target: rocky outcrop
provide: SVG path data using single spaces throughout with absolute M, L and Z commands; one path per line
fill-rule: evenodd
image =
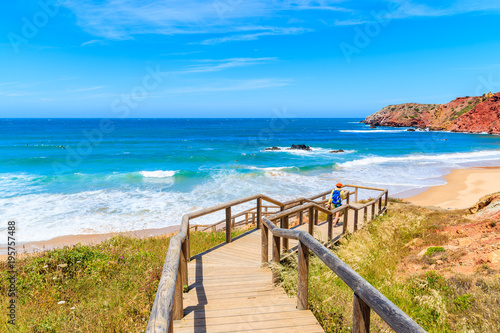
M 473 214 L 475 219 L 485 220 L 486 219 L 496 220 L 500 220 L 500 191 L 492 194 L 484 196 L 473 206 L 468 210 Z
M 490 93 L 477 97 L 460 97 L 446 104 L 425 104 L 409 103 L 397 105 L 390 105 L 373 114 L 366 118 L 363 122 L 372 126 L 411 127 L 417 127 L 422 129 L 435 130 L 449 130 L 459 132 L 469 132 L 478 133 L 485 132 L 493 134 L 500 134 L 500 93 L 494 94 Z
M 310 151 L 312 150 L 310 146 L 306 146 L 305 144 L 301 144 L 297 145 L 293 144 L 290 148 L 286 148 L 286 150 L 301 150 Z M 274 146 L 274 147 L 265 148 L 266 151 L 281 151 L 282 149 Z

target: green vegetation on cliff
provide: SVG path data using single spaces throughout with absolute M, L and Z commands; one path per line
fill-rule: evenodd
M 448 236 L 444 233 L 436 232 L 444 227 L 465 222 L 458 212 L 437 212 L 406 204 L 391 203 L 387 214 L 374 220 L 369 226 L 350 236 L 333 249 L 338 256 L 424 328 L 430 332 L 500 332 L 500 280 L 497 272 L 481 269 L 471 275 L 454 274 L 452 267 L 442 271 L 429 269 L 439 258 L 445 261 L 446 252 L 443 247 L 435 247 L 448 242 Z M 309 301 L 311 309 L 327 332 L 350 332 L 352 321 L 352 291 L 316 257 L 312 256 L 310 261 L 309 290 Z M 297 279 L 297 257 L 292 255 L 285 265 L 279 266 L 282 284 L 290 295 L 295 295 Z M 416 260 L 427 270 L 408 271 L 405 264 L 409 256 L 430 246 L 427 255 Z M 372 310 L 372 332 L 392 331 Z M 409 244 L 419 244 L 413 249 L 409 248 Z

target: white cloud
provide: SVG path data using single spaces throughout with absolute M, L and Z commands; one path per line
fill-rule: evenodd
M 256 40 L 263 36 L 282 35 L 296 35 L 305 33 L 313 31 L 312 29 L 302 28 L 284 28 L 274 27 L 272 28 L 261 28 L 261 32 L 257 32 L 248 34 L 237 34 L 229 36 L 204 40 L 199 44 L 208 45 L 213 45 L 227 42 L 236 41 L 245 41 Z
M 201 60 L 202 64 L 200 64 L 189 66 L 184 70 L 177 73 L 192 73 L 209 72 L 213 72 L 220 71 L 232 68 L 250 66 L 271 63 L 277 61 L 277 58 L 273 57 L 265 57 L 261 58 L 235 58 L 216 60 Z
M 143 0 L 139 1 L 127 0 L 65 0 L 63 5 L 75 13 L 78 25 L 92 35 L 115 40 L 131 39 L 134 35 L 145 34 L 164 34 L 168 35 L 183 34 L 214 33 L 235 33 L 250 25 L 260 22 L 272 21 L 277 26 L 274 30 L 264 29 L 240 38 L 234 37 L 230 40 L 250 40 L 266 35 L 297 34 L 300 30 L 302 34 L 309 29 L 301 27 L 289 27 L 287 24 L 293 12 L 302 11 L 319 11 L 332 12 L 347 11 L 347 9 L 333 5 L 344 0 L 322 1 L 309 1 L 297 0 L 293 1 L 261 0 L 173 0 L 165 1 Z M 92 40 L 81 45 L 93 44 L 96 40 Z
M 70 93 L 83 92 L 97 90 L 102 89 L 105 87 L 103 86 L 92 86 L 94 87 L 90 87 L 75 89 L 69 90 Z
M 293 81 L 289 79 L 278 79 L 266 78 L 264 79 L 240 80 L 236 81 L 224 82 L 218 84 L 206 86 L 190 87 L 185 87 L 170 89 L 165 92 L 171 94 L 199 93 L 212 92 L 240 91 L 242 91 L 287 86 Z

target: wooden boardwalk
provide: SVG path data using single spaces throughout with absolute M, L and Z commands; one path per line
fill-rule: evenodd
M 194 257 L 188 265 L 188 276 L 189 292 L 183 294 L 184 302 L 184 318 L 174 321 L 174 332 L 324 332 L 314 316 L 310 310 L 296 310 L 296 297 L 289 298 L 282 288 L 272 283 L 272 271 L 267 267 L 261 267 L 261 230 L 253 230 L 229 242 Z M 325 241 L 327 236 L 327 223 L 324 222 L 315 227 L 314 235 L 317 239 Z M 333 230 L 333 237 L 342 234 L 342 223 Z M 290 240 L 289 246 L 291 250 L 297 246 L 297 240 Z M 307 231 L 308 224 L 304 224 L 295 228 Z M 350 220 L 354 217 L 348 216 Z M 349 221 L 348 225 L 353 224 Z

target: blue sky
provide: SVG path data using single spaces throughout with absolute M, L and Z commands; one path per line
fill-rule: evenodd
M 131 0 L 51 0 L 31 1 L 20 0 L 0 3 L 0 117 L 272 117 L 278 114 L 294 117 L 365 117 L 386 105 L 406 102 L 439 103 L 447 102 L 458 96 L 500 91 L 500 2 L 496 0 L 415 1 L 397 0 L 383 1 L 323 0 L 319 1 L 227 0 L 204 1 L 174 0 L 169 1 Z

